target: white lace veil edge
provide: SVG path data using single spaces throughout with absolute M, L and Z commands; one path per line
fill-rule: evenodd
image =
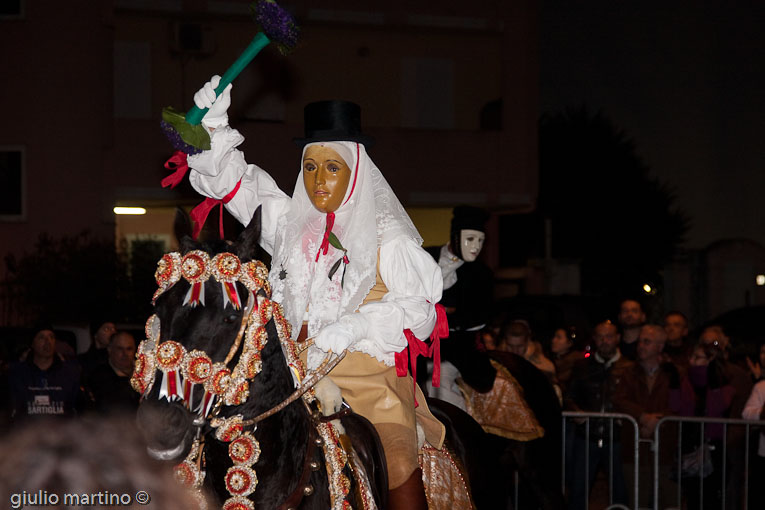
M 305 190 L 302 175 L 302 163 L 289 209 L 286 215 L 280 218 L 272 263 L 271 278 L 275 300 L 281 302 L 287 319 L 293 326 L 293 337 L 297 337 L 306 314 L 309 322 L 309 336 L 313 336 L 323 327 L 343 315 L 355 312 L 375 284 L 377 269 L 377 253 L 380 245 L 403 235 L 422 245 L 422 239 L 402 205 L 379 170 L 368 156 L 363 145 L 352 142 L 331 142 L 331 146 L 345 159 L 350 154 L 353 161 L 345 161 L 355 174 L 355 187 L 352 178 L 343 204 L 335 213 L 335 224 L 333 231 L 347 251 L 349 263 L 340 267 L 331 280 L 327 278 L 330 268 L 342 255 L 331 246 L 327 255 L 316 258 L 326 224 L 326 215 L 314 208 Z

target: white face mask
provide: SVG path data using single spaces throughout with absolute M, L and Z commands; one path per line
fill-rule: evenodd
M 467 229 L 460 230 L 460 246 L 462 255 L 462 259 L 466 262 L 471 262 L 475 260 L 480 253 L 485 239 L 485 233 L 477 230 Z

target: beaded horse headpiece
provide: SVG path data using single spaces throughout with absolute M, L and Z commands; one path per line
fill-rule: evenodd
M 225 418 L 217 417 L 221 405 L 238 406 L 249 398 L 250 383 L 262 369 L 261 352 L 268 339 L 266 324 L 274 317 L 279 337 L 290 338 L 289 326 L 279 305 L 270 299 L 271 292 L 266 266 L 260 261 L 241 262 L 236 255 L 226 252 L 211 257 L 203 251 L 195 250 L 182 255 L 176 252 L 165 254 L 158 263 L 155 276 L 158 286 L 153 302 L 183 278 L 191 285 L 184 300 L 184 305 L 204 305 L 204 284 L 211 276 L 222 285 L 223 307 L 230 303 L 236 309 L 245 308 L 239 332 L 223 362 L 214 362 L 206 352 L 197 349 L 188 350 L 180 342 L 169 339 L 160 343 L 160 319 L 153 314 L 146 323 L 146 339 L 139 345 L 130 385 L 144 397 L 150 392 L 155 382 L 157 371 L 161 372 L 159 399 L 182 402 L 185 407 L 203 419 L 208 418 L 218 440 L 229 443 L 229 456 L 234 464 L 226 473 L 226 487 L 231 496 L 224 504 L 223 509 L 252 509 L 252 503 L 245 498 L 255 490 L 257 477 L 253 467 L 260 455 L 260 445 L 251 432 L 244 432 L 241 414 Z M 175 467 L 176 477 L 184 484 L 192 488 L 202 501 L 200 489 L 205 473 L 200 467 L 203 445 L 197 437 L 186 459 Z M 242 306 L 235 282 L 241 283 L 249 290 L 246 305 Z M 296 359 L 288 365 L 299 377 L 304 375 Z M 241 347 L 241 351 L 234 368 L 227 367 Z
M 236 255 L 226 252 L 218 254 L 211 258 L 206 252 L 199 250 L 194 250 L 182 255 L 177 252 L 167 253 L 159 260 L 155 276 L 158 288 L 153 297 L 152 303 L 156 302 L 157 298 L 166 291 L 172 288 L 182 277 L 191 285 L 184 299 L 184 305 L 197 306 L 198 304 L 205 305 L 204 283 L 212 276 L 221 284 L 224 308 L 229 302 L 236 310 L 242 307 L 235 283 L 239 281 L 244 284 L 246 288 L 253 292 L 263 287 L 270 295 L 270 285 L 268 281 L 268 271 L 263 263 L 259 261 L 251 261 L 243 264 Z

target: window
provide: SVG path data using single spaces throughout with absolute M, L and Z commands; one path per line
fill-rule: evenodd
M 114 117 L 120 119 L 152 119 L 151 98 L 151 49 L 149 43 L 137 41 L 118 41 L 114 42 Z
M 22 221 L 26 219 L 26 189 L 24 165 L 24 149 L 20 147 L 6 147 L 0 146 L 0 221 Z
M 401 91 L 402 95 L 401 108 L 401 126 L 407 128 L 430 129 L 453 129 L 455 125 L 454 82 L 454 62 L 448 59 L 436 58 L 403 58 L 401 65 Z

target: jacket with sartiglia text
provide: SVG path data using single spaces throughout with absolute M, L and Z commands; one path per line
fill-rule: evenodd
M 49 416 L 69 416 L 75 414 L 78 406 L 81 401 L 80 388 L 80 369 L 76 363 L 69 361 L 64 361 L 56 357 L 52 365 L 47 370 L 42 370 L 29 359 L 12 365 L 9 371 L 9 386 L 12 410 L 14 420 L 19 420 L 27 418 Z

